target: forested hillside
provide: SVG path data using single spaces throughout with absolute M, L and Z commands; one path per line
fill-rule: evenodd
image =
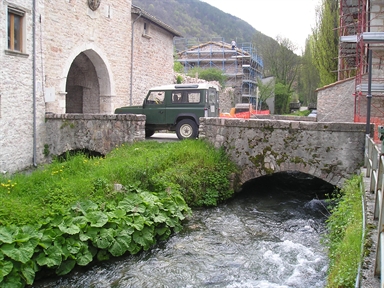
M 238 43 L 251 42 L 253 38 L 262 39 L 270 37 L 263 34 L 246 22 L 237 17 L 219 10 L 219 9 L 199 0 L 133 0 L 132 4 L 141 8 L 178 31 L 186 38 L 193 37 L 197 37 L 203 39 L 208 39 L 221 37 L 224 41 L 229 43 L 234 38 Z

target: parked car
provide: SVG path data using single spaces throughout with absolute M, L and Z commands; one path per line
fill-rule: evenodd
M 219 117 L 219 102 L 218 87 L 208 83 L 199 83 L 197 84 L 181 84 L 160 86 L 151 88 L 148 93 L 141 106 L 128 106 L 115 109 L 115 114 L 142 114 L 146 115 L 145 133 L 146 137 L 152 136 L 156 131 L 161 130 L 175 131 L 179 139 L 198 138 L 199 117 Z
M 317 117 L 317 110 L 312 110 L 310 114 L 309 113 L 308 117 Z

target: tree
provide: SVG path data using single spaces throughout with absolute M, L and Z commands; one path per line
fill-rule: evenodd
M 289 88 L 285 85 L 281 83 L 276 83 L 275 88 L 275 113 L 278 114 L 285 114 L 289 113 L 289 107 L 290 93 Z
M 315 89 L 319 87 L 320 79 L 318 71 L 313 62 L 313 57 L 310 42 L 312 38 L 307 38 L 306 43 L 305 50 L 303 55 L 299 73 L 298 81 L 298 85 L 299 96 L 300 102 L 307 105 L 310 103 L 316 103 L 317 99 Z
M 259 103 L 261 103 L 261 109 L 267 109 L 268 107 L 266 104 L 267 99 L 273 97 L 274 95 L 275 83 L 272 78 L 271 79 L 267 81 L 267 78 L 266 80 L 258 79 L 257 81 L 258 91 L 258 95 Z
M 317 13 L 317 20 L 316 27 L 313 31 L 313 41 L 310 41 L 313 61 L 318 70 L 321 87 L 337 81 L 337 73 L 336 73 L 338 66 L 338 49 L 339 37 L 337 29 L 339 25 L 339 1 L 331 0 L 321 0 L 323 1 Z
M 293 84 L 296 80 L 296 78 L 300 61 L 300 57 L 293 53 L 296 47 L 292 43 L 288 38 L 283 38 L 278 36 L 274 41 L 271 37 L 263 43 L 258 43 L 258 46 L 261 51 L 262 56 L 264 63 L 266 67 L 264 75 L 271 75 L 275 77 L 277 82 L 281 83 L 287 87 L 290 92 Z

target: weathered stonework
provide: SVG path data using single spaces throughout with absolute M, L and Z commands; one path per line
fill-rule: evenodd
M 173 36 L 180 36 L 176 31 L 143 11 L 137 21 L 138 13 L 131 0 L 102 0 L 96 10 L 91 10 L 86 1 L 18 0 L 0 1 L 0 129 L 0 172 L 14 172 L 44 162 L 44 146 L 51 133 L 46 129 L 45 118 L 46 113 L 64 114 L 71 113 L 113 114 L 116 107 L 141 103 L 149 88 L 161 84 L 170 84 L 173 80 Z M 9 51 L 7 44 L 7 15 L 9 7 L 23 13 L 22 44 L 22 51 Z M 33 11 L 35 11 L 35 29 L 33 29 Z M 37 3 L 34 10 L 32 6 L 33 2 Z
M 317 90 L 317 122 L 354 122 L 354 115 L 355 101 L 354 97 L 355 87 L 355 80 L 356 79 L 352 78 L 347 80 L 334 83 Z
M 365 124 L 351 123 L 325 123 L 302 121 L 288 121 L 276 120 L 212 118 L 200 118 L 199 137 L 211 142 L 216 148 L 223 147 L 232 160 L 240 167 L 242 172 L 240 182 L 244 183 L 249 180 L 265 175 L 283 171 L 298 171 L 313 175 L 341 188 L 345 179 L 358 172 L 363 163 L 364 158 Z
M 33 64 L 31 55 L 32 53 L 32 41 L 25 41 L 21 51 L 19 52 L 8 50 L 7 33 L 7 9 L 13 7 L 25 12 L 24 17 L 24 26 L 27 31 L 32 31 L 32 1 L 16 0 L 14 1 L 0 1 L 0 71 L 0 173 L 4 173 L 8 171 L 14 171 L 32 165 L 33 157 L 33 115 L 32 111 L 33 107 L 33 83 L 32 70 Z M 40 108 L 44 108 L 44 101 L 38 99 L 36 105 Z M 30 35 L 24 35 L 23 40 L 30 40 Z M 41 113 L 36 116 L 41 118 Z
M 140 141 L 145 139 L 145 115 L 122 114 L 116 115 L 108 115 L 60 114 L 50 114 L 46 116 L 46 128 L 48 137 L 45 144 L 47 156 L 60 155 L 67 151 L 84 149 L 97 152 L 105 155 L 113 149 L 125 143 L 131 143 L 135 141 Z

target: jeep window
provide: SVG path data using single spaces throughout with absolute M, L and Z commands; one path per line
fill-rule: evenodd
M 172 94 L 172 103 L 176 103 L 175 104 L 179 103 L 183 103 L 187 104 L 190 103 L 195 104 L 200 102 L 200 91 L 174 91 Z
M 147 99 L 147 104 L 162 104 L 164 101 L 165 92 L 163 91 L 151 91 L 150 94 Z
M 210 102 L 215 102 L 216 98 L 216 92 L 215 90 L 211 90 L 210 88 L 209 92 L 209 96 Z
M 200 91 L 196 92 L 188 92 L 188 103 L 199 103 L 200 101 Z
M 183 99 L 182 98 L 182 93 L 180 92 L 176 92 L 172 93 L 172 103 L 182 103 Z

